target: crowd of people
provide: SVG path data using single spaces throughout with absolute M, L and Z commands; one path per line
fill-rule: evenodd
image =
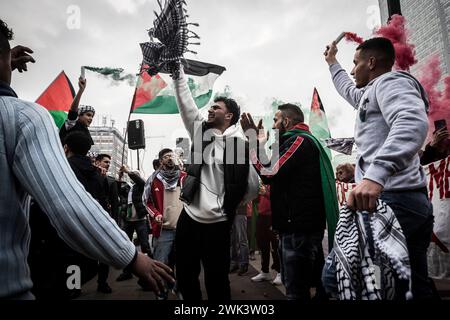
M 66 287 L 67 268 L 73 264 L 81 268 L 81 286 L 98 275 L 98 291 L 107 294 L 113 291 L 108 283 L 109 265 L 122 270 L 116 281 L 127 281 L 136 276 L 141 289 L 155 291 L 158 300 L 167 300 L 171 291 L 186 302 L 202 300 L 200 273 L 203 268 L 207 300 L 217 302 L 231 301 L 229 274 L 236 271 L 239 276 L 249 276 L 253 282 L 270 281 L 276 285 L 284 285 L 288 300 L 330 299 L 343 296 L 343 290 L 354 290 L 361 299 L 360 287 L 343 288 L 336 276 L 346 257 L 334 248 L 334 239 L 342 236 L 338 231 L 339 210 L 335 186 L 336 180 L 355 184 L 346 206 L 349 210 L 363 213 L 367 218 L 379 209 L 379 198 L 392 209 L 404 235 L 409 256 L 411 287 L 396 277 L 395 299 L 430 299 L 434 297 L 427 271 L 426 255 L 433 228 L 433 216 L 422 165 L 449 155 L 449 134 L 446 129 L 436 130 L 431 143 L 418 155 L 428 133 L 427 109 L 428 101 L 422 85 L 408 73 L 392 71 L 396 53 L 391 42 L 384 38 L 374 38 L 366 41 L 357 48 L 354 59 L 353 82 L 338 62 L 336 43 L 329 44 L 324 54 L 336 90 L 357 110 L 355 138 L 359 153 L 356 164 L 341 164 L 334 173 L 330 160 L 321 143 L 310 131 L 300 108 L 293 104 L 281 104 L 274 116 L 275 143 L 269 147 L 267 132 L 260 121 L 257 125 L 249 113 L 243 113 L 234 99 L 226 97 L 215 97 L 205 120 L 194 102 L 182 67 L 173 82 L 180 115 L 191 140 L 191 150 L 187 163 L 182 163 L 172 149 L 164 148 L 153 162 L 154 172 L 146 181 L 139 172 L 122 166 L 118 179 L 108 176 L 111 155 L 101 154 L 92 160 L 87 154 L 94 143 L 88 130 L 96 111 L 92 106 L 79 105 L 87 84 L 85 79 L 79 78 L 79 90 L 74 99 L 66 121 L 58 132 L 48 112 L 38 105 L 19 99 L 11 86 L 11 71 L 26 71 L 28 62 L 34 62 L 29 48 L 21 47 L 9 48 L 13 32 L 0 19 L 0 173 L 2 189 L 0 196 L 0 298 L 17 299 L 43 299 L 55 296 L 72 299 L 81 295 L 80 287 L 75 290 Z M 258 274 L 249 275 L 249 261 L 255 248 L 261 253 L 261 268 Z M 133 234 L 137 234 L 138 250 L 133 242 Z M 126 174 L 132 183 L 121 181 Z M 374 239 L 368 239 L 369 246 L 374 246 Z

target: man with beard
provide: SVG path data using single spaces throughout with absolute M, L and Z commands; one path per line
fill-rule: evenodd
M 269 163 L 265 154 L 264 146 L 267 141 L 261 119 L 257 128 L 250 114 L 242 114 L 241 125 L 245 132 L 250 136 L 251 131 L 259 130 L 258 140 L 259 148 L 251 151 L 251 159 L 266 184 L 270 184 L 271 193 L 272 221 L 273 229 L 280 234 L 280 253 L 282 281 L 286 288 L 286 295 L 288 300 L 311 300 L 310 287 L 317 287 L 317 298 L 325 293 L 320 283 L 320 276 L 324 261 L 322 243 L 327 218 L 329 230 L 328 236 L 332 239 L 337 220 L 338 210 L 335 187 L 334 174 L 330 161 L 319 141 L 309 132 L 309 128 L 304 122 L 304 117 L 300 108 L 292 104 L 279 105 L 274 117 L 273 129 L 279 131 L 279 154 L 273 152 L 274 159 Z M 262 163 L 272 165 L 265 167 Z
M 181 190 L 181 181 L 186 176 L 185 172 L 180 171 L 175 154 L 171 149 L 162 149 L 159 153 L 160 168 L 147 180 L 144 190 L 143 201 L 147 208 L 152 222 L 154 254 L 154 259 L 160 261 L 173 268 L 175 264 L 175 243 L 176 227 L 179 216 L 183 208 L 181 200 L 179 199 Z M 160 294 L 159 299 L 167 300 L 167 291 Z
M 180 115 L 192 141 L 191 157 L 180 196 L 185 205 L 177 224 L 176 243 L 177 258 L 176 262 L 177 274 L 177 284 L 184 300 L 197 301 L 202 299 L 199 278 L 202 263 L 204 270 L 206 291 L 209 300 L 223 302 L 231 299 L 230 285 L 228 276 L 230 261 L 230 231 L 238 205 L 242 202 L 247 202 L 257 196 L 258 186 L 258 175 L 248 160 L 248 144 L 243 134 L 236 125 L 240 115 L 240 108 L 232 98 L 217 97 L 208 112 L 208 118 L 204 119 L 200 113 L 189 88 L 187 78 L 181 70 L 180 78 L 173 81 Z

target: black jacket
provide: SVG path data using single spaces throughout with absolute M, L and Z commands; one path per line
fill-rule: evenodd
M 147 209 L 146 209 L 142 200 L 142 196 L 144 191 L 145 183 L 145 181 L 138 175 L 131 172 L 129 172 L 129 176 L 131 180 L 133 180 L 134 184 L 132 188 L 132 202 L 135 208 L 138 218 L 142 218 L 146 216 L 148 213 Z
M 261 176 L 264 182 L 270 184 L 271 188 L 271 197 L 272 219 L 273 229 L 283 233 L 287 233 L 300 232 L 305 233 L 325 230 L 326 222 L 322 187 L 320 170 L 319 151 L 312 141 L 307 137 L 298 137 L 294 136 L 287 139 L 280 138 L 280 147 L 279 170 L 274 176 Z
M 68 159 L 69 164 L 74 172 L 77 178 L 94 199 L 98 201 L 105 211 L 109 211 L 108 208 L 108 184 L 105 178 L 98 172 L 96 167 L 92 165 L 90 158 L 86 156 L 75 155 Z
M 109 212 L 112 218 L 117 222 L 118 222 L 119 214 L 119 209 L 120 203 L 119 199 L 118 184 L 116 180 L 112 177 L 107 177 L 105 178 L 108 186 L 108 194 Z
M 33 201 L 30 210 L 30 222 L 31 234 L 30 247 L 28 259 L 33 285 L 32 293 L 39 299 L 52 299 L 56 297 L 59 299 L 70 299 L 78 292 L 75 290 L 69 290 L 66 283 L 67 279 L 67 270 L 68 266 L 75 265 L 79 266 L 81 270 L 81 285 L 90 280 L 97 274 L 98 262 L 87 257 L 69 247 L 59 236 L 46 215 L 41 209 L 38 204 Z M 79 156 L 72 156 L 68 161 L 72 169 L 80 182 L 91 195 L 95 199 L 100 203 L 105 210 L 107 209 L 107 186 L 106 179 L 100 175 L 96 169 L 91 163 L 89 157 Z
M 224 183 L 225 191 L 223 209 L 228 218 L 230 225 L 233 222 L 237 207 L 244 197 L 248 188 L 249 163 L 248 152 L 248 143 L 242 139 L 235 137 L 230 137 L 225 142 L 225 149 L 223 161 L 224 165 L 224 181 L 219 183 Z M 201 171 L 203 164 L 194 163 L 194 159 L 200 158 L 203 162 L 203 153 L 206 147 L 215 140 L 203 141 L 203 134 L 208 128 L 207 124 L 203 123 L 202 128 L 196 132 L 196 138 L 192 144 L 190 157 L 191 159 L 190 163 L 187 167 L 187 175 L 184 181 L 180 196 L 180 199 L 187 204 L 191 203 L 199 187 L 201 176 Z M 245 150 L 245 155 L 244 164 L 237 161 L 238 154 L 237 150 Z M 202 141 L 201 155 L 196 155 L 195 141 Z M 234 155 L 234 159 L 229 159 L 229 154 Z M 202 137 L 198 137 L 201 133 Z

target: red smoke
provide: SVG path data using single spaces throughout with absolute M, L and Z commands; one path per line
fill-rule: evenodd
M 429 133 L 427 139 L 429 141 L 433 132 L 435 131 L 434 125 L 434 121 L 442 119 L 445 119 L 450 130 L 450 76 L 446 76 L 444 79 L 444 91 L 441 92 L 437 87 L 442 76 L 442 72 L 440 68 L 440 62 L 439 57 L 436 55 L 431 57 L 429 61 L 424 64 L 419 73 L 420 74 L 419 79 L 427 93 L 430 101 L 429 117 Z
M 345 32 L 345 37 L 347 41 L 351 41 L 355 42 L 359 44 L 361 44 L 365 41 L 355 33 L 347 32 Z
M 407 31 L 405 27 L 405 18 L 400 15 L 393 15 L 388 25 L 380 27 L 381 28 L 373 33 L 378 36 L 384 37 L 390 39 L 394 45 L 396 53 L 396 63 L 394 68 L 398 70 L 408 70 L 409 72 L 410 67 L 417 63 L 415 56 L 415 46 L 407 42 Z

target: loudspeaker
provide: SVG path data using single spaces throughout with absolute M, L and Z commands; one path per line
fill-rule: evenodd
M 145 149 L 145 143 L 144 122 L 141 120 L 133 120 L 128 123 L 128 148 L 132 150 L 143 149 Z

